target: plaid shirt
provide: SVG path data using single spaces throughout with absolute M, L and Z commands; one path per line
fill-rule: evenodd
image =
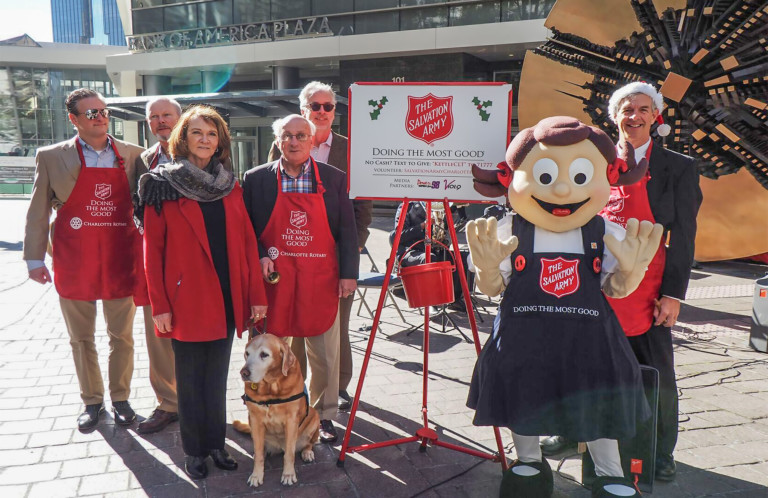
M 311 161 L 307 160 L 301 173 L 295 178 L 288 175 L 283 166 L 281 158 L 280 163 L 280 168 L 282 187 L 283 192 L 288 193 L 314 193 L 313 169 L 311 166 Z

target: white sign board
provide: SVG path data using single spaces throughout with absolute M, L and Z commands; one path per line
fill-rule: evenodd
M 349 181 L 351 198 L 442 200 L 446 198 L 452 201 L 492 201 L 474 191 L 471 164 L 495 170 L 496 164 L 504 160 L 510 134 L 511 84 L 442 84 L 436 83 L 414 84 L 351 84 L 349 106 Z

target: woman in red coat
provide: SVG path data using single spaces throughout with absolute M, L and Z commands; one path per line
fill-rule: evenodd
M 267 303 L 261 275 L 256 239 L 243 203 L 242 192 L 232 172 L 221 166 L 229 158 L 230 138 L 226 123 L 214 109 L 206 106 L 195 106 L 182 115 L 169 140 L 169 149 L 174 161 L 142 176 L 139 186 L 139 212 L 143 211 L 145 268 L 156 333 L 171 338 L 176 360 L 176 377 L 179 402 L 179 419 L 187 474 L 194 479 L 206 478 L 208 471 L 205 460 L 209 454 L 217 467 L 227 470 L 237 469 L 237 463 L 224 448 L 226 421 L 226 386 L 233 336 L 246 330 L 249 319 L 258 320 L 266 315 Z

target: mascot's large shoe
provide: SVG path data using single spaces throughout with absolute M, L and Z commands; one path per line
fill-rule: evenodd
M 640 497 L 640 494 L 633 485 L 631 481 L 624 478 L 603 476 L 596 478 L 592 484 L 592 498 L 597 498 Z
M 527 463 L 516 461 L 504 474 L 502 480 L 499 494 L 499 498 L 548 498 L 552 496 L 553 490 L 553 477 L 551 469 L 546 459 L 541 462 L 533 462 Z

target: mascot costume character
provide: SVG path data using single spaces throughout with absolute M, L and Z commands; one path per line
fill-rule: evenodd
M 639 496 L 631 481 L 623 477 L 617 440 L 632 437 L 638 422 L 651 416 L 644 394 L 639 366 L 620 325 L 604 296 L 622 297 L 631 293 L 639 284 L 661 240 L 662 226 L 631 219 L 624 228 L 597 215 L 609 200 L 611 185 L 631 184 L 646 174 L 647 161 L 635 164 L 633 146 L 623 142 L 618 148 L 604 132 L 570 117 L 550 117 L 516 135 L 497 171 L 483 170 L 473 165 L 476 191 L 491 198 L 506 195 L 515 214 L 502 219 L 479 219 L 468 223 L 466 232 L 478 288 L 489 296 L 503 295 L 491 337 L 486 342 L 474 369 L 467 405 L 476 410 L 474 424 L 508 427 L 511 431 L 518 458 L 502 478 L 500 497 L 540 498 L 552 496 L 554 476 L 539 447 L 539 435 L 559 434 L 578 441 L 586 441 L 598 475 L 592 487 L 592 497 Z

